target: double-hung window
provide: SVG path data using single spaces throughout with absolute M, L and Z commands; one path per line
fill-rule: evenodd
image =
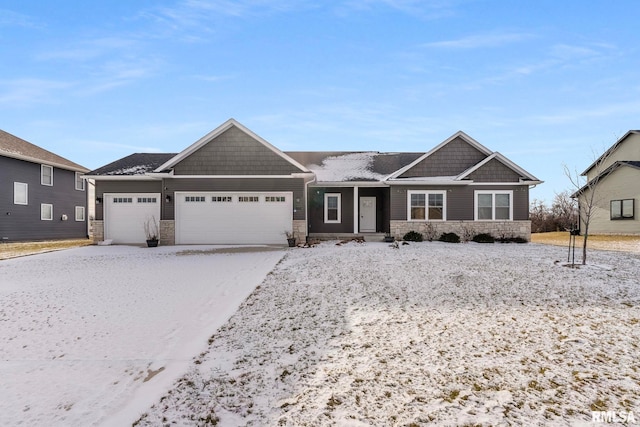
M 85 181 L 81 173 L 77 172 L 75 172 L 75 189 L 77 190 L 84 191 L 85 189 Z
M 341 223 L 341 193 L 325 193 L 324 198 L 324 223 Z
M 494 191 L 480 190 L 475 192 L 475 220 L 509 221 L 513 219 L 513 192 L 510 190 L 502 190 Z
M 41 184 L 44 185 L 49 186 L 53 186 L 53 167 L 48 165 L 41 165 Z
M 53 220 L 53 205 L 51 204 L 41 204 L 41 220 L 49 220 L 47 221 Z
M 621 200 L 610 200 L 610 219 L 613 220 L 634 219 L 634 199 L 625 199 Z
M 14 204 L 23 205 L 28 205 L 28 184 L 18 182 L 14 182 Z
M 408 193 L 408 220 L 413 221 L 442 220 L 446 220 L 446 191 L 416 191 L 410 190 Z
M 75 221 L 85 221 L 85 207 L 83 206 L 75 206 Z

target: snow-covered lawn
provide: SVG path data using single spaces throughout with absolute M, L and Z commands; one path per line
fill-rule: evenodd
M 163 247 L 154 249 L 122 246 L 92 246 L 8 260 L 0 261 L 0 426 L 87 426 L 99 424 L 119 426 L 129 425 L 189 369 L 194 357 L 207 348 L 207 340 L 234 312 L 283 256 L 285 250 L 242 252 L 227 250 L 220 253 L 207 252 L 210 247 Z
M 326 243 L 315 248 L 291 250 L 240 308 L 209 340 L 209 347 L 197 357 L 180 380 L 142 416 L 137 425 L 176 425 L 323 426 L 418 426 L 433 422 L 438 425 L 591 425 L 592 411 L 615 411 L 617 417 L 633 415 L 640 423 L 640 259 L 636 253 L 589 251 L 591 265 L 575 269 L 560 265 L 567 257 L 566 248 L 531 244 L 450 244 L 433 242 L 407 245 L 396 249 L 380 243 L 335 245 Z

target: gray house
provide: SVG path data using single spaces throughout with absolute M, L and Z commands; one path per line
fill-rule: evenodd
M 14 241 L 83 238 L 87 237 L 87 195 L 83 176 L 88 169 L 8 133 L 0 130 L 0 240 L 5 241 Z
M 144 224 L 150 220 L 158 219 L 161 244 L 232 244 L 245 243 L 280 244 L 285 241 L 285 232 L 294 232 L 298 239 L 385 232 L 401 238 L 408 231 L 425 231 L 428 227 L 438 233 L 449 232 L 491 233 L 495 236 L 530 237 L 530 222 L 528 218 L 529 188 L 542 182 L 500 154 L 489 150 L 461 131 L 425 153 L 331 152 L 282 152 L 235 120 L 231 119 L 178 154 L 134 154 L 88 173 L 86 177 L 96 181 L 96 218 L 94 230 L 96 240 L 110 239 L 115 243 L 140 243 L 144 241 Z

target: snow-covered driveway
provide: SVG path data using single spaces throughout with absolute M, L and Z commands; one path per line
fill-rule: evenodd
M 128 425 L 167 390 L 176 379 L 188 369 L 194 357 L 207 347 L 207 340 L 233 313 L 283 256 L 284 250 L 271 251 L 211 253 L 208 247 L 162 247 L 153 249 L 123 246 L 91 246 L 15 259 L 0 261 L 0 425 L 53 426 Z
M 561 426 L 592 425 L 592 411 L 613 411 L 618 420 L 632 416 L 640 423 L 640 259 L 637 254 L 590 251 L 592 265 L 574 270 L 554 261 L 566 261 L 566 248 L 529 244 L 451 244 L 428 242 L 393 249 L 382 243 L 335 245 L 327 243 L 311 249 L 292 249 L 221 329 L 183 378 L 141 418 L 139 425 L 155 426 L 167 423 L 178 425 L 265 426 L 421 426 L 502 425 Z

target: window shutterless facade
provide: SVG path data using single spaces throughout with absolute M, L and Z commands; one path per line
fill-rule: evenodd
M 41 204 L 41 220 L 49 220 L 47 221 L 53 220 L 53 205 L 51 204 Z
M 513 218 L 513 192 L 510 190 L 499 190 L 493 191 L 483 190 L 475 191 L 475 210 L 474 212 L 475 220 L 498 221 L 511 221 Z
M 75 209 L 75 221 L 84 221 L 85 219 L 85 208 L 82 206 L 76 206 Z
M 410 190 L 408 193 L 408 221 L 446 220 L 446 191 L 424 191 Z
M 18 182 L 14 182 L 14 204 L 24 205 L 28 205 L 28 184 Z
M 75 172 L 75 189 L 77 190 L 84 191 L 85 189 L 85 181 L 82 177 L 82 174 L 78 172 Z
M 635 203 L 635 199 L 624 199 L 620 200 L 610 200 L 610 219 L 615 220 L 634 219 L 635 215 L 634 208 Z
M 41 165 L 41 183 L 42 185 L 53 186 L 53 167 L 48 165 Z
M 324 198 L 324 223 L 341 223 L 341 193 L 325 193 Z

